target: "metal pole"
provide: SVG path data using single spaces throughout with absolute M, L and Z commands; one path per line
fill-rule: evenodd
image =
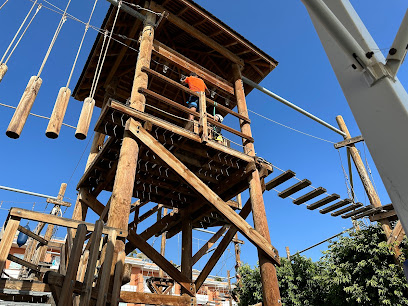
M 143 15 L 122 2 L 121 7 L 120 9 L 134 17 L 143 21 L 145 21 L 146 17 Z M 113 5 L 117 7 L 119 3 L 119 1 L 115 0 L 106 0 L 109 2 Z
M 9 187 L 3 186 L 0 185 L 0 189 L 16 192 L 30 195 L 44 198 L 48 198 L 52 199 L 57 200 L 57 197 L 41 194 L 27 191 L 13 188 Z
M 340 130 L 306 111 L 285 99 L 265 88 L 256 83 L 249 79 L 243 76 L 242 77 L 242 81 L 247 84 L 253 87 L 282 103 L 288 106 L 304 115 L 317 122 L 326 127 L 339 134 L 343 136 L 346 136 L 346 134 Z

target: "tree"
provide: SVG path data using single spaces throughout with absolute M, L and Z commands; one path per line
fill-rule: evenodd
M 373 226 L 364 226 L 360 231 L 351 231 L 348 236 L 343 236 L 330 244 L 328 250 L 324 252 L 325 256 L 321 260 L 327 273 L 324 276 L 324 281 L 329 290 L 328 300 L 330 301 L 330 305 L 344 305 L 346 301 L 348 305 L 408 305 L 408 288 L 407 281 L 400 266 L 394 263 L 393 256 L 393 252 L 386 242 L 384 233 L 379 225 Z
M 401 267 L 393 262 L 393 250 L 387 244 L 382 229 L 378 224 L 370 226 L 364 226 L 358 231 L 351 231 L 337 240 L 330 242 L 328 250 L 324 252 L 324 256 L 316 263 L 306 257 L 297 255 L 292 256 L 290 261 L 285 258 L 281 258 L 281 266 L 277 268 L 277 273 L 283 305 L 329 305 L 333 306 L 354 305 L 408 305 L 408 285 Z M 262 291 L 259 267 L 252 268 L 247 264 L 240 267 L 241 280 L 235 291 L 240 299 L 240 305 L 250 305 L 262 301 Z M 407 238 L 401 245 L 402 256 L 401 263 L 408 252 Z

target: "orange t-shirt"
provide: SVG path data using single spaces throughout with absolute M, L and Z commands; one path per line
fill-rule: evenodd
M 191 90 L 197 92 L 205 92 L 206 87 L 207 88 L 203 80 L 199 78 L 192 76 L 190 76 L 186 78 L 185 81 L 188 85 Z

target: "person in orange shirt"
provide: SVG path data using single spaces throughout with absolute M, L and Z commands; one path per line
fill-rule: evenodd
M 202 79 L 198 77 L 196 73 L 192 72 L 191 72 L 189 77 L 182 79 L 182 83 L 186 83 L 188 85 L 189 89 L 198 93 L 201 92 L 205 92 L 209 94 L 210 92 Z M 199 106 L 199 99 L 197 96 L 191 95 L 190 96 L 187 102 L 187 106 L 192 110 L 194 111 L 198 111 L 199 109 L 198 104 Z M 192 114 L 189 114 L 189 118 L 187 118 L 191 121 L 187 123 L 186 128 L 189 129 L 191 128 L 194 117 Z

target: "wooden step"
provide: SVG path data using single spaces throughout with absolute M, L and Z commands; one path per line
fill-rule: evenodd
M 367 205 L 369 206 L 362 207 L 356 210 L 344 215 L 342 215 L 342 218 L 346 219 L 347 218 L 354 216 L 367 211 L 372 209 L 373 207 L 371 205 Z
M 378 210 L 375 208 L 371 208 L 373 209 L 370 209 L 360 214 L 356 215 L 352 217 L 352 220 L 356 220 L 367 216 L 375 214 Z
M 313 210 L 331 202 L 340 198 L 341 197 L 337 194 L 332 194 L 318 201 L 307 206 L 307 209 L 312 210 Z
M 293 201 L 294 204 L 299 205 L 304 203 L 310 200 L 311 199 L 316 197 L 326 192 L 327 191 L 326 189 L 322 187 L 318 187 L 318 188 L 298 198 Z
M 279 193 L 278 192 L 278 196 L 282 198 L 286 198 L 291 195 L 311 185 L 311 183 L 309 180 L 305 179 L 301 181 L 294 185 Z
M 276 177 L 267 183 L 266 183 L 265 187 L 268 191 L 285 182 L 293 177 L 297 176 L 295 175 L 297 174 L 290 170 L 287 170 L 287 171 Z
M 347 199 L 340 201 L 325 208 L 320 210 L 319 212 L 322 214 L 325 214 L 332 211 L 342 207 L 353 202 L 351 201 L 353 200 Z
M 335 217 L 340 215 L 344 213 L 346 213 L 350 211 L 358 208 L 362 206 L 363 206 L 363 204 L 359 202 L 348 206 L 344 208 L 334 212 L 330 215 Z

